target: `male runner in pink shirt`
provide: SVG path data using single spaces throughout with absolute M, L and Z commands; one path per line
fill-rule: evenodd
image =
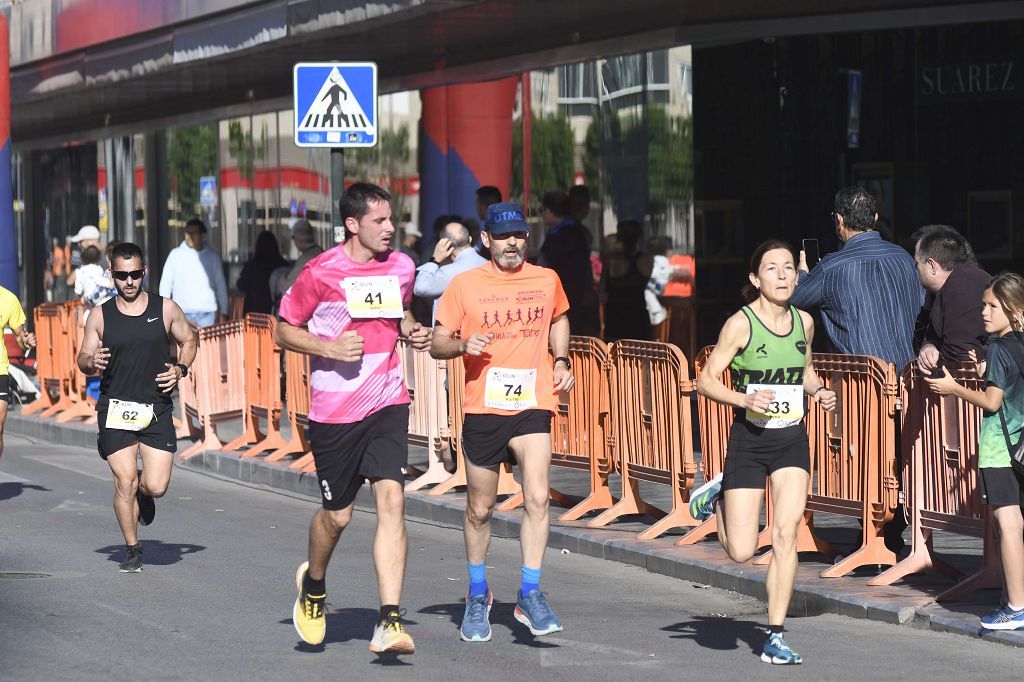
M 417 324 L 408 310 L 415 276 L 414 264 L 406 255 L 389 249 L 394 231 L 389 193 L 374 184 L 356 183 L 346 190 L 338 205 L 346 229 L 347 241 L 310 261 L 281 301 L 276 336 L 280 346 L 310 355 L 311 404 L 308 433 L 321 490 L 322 508 L 315 514 L 310 526 L 308 558 L 295 573 L 298 592 L 292 619 L 301 638 L 309 644 L 321 644 L 325 634 L 326 568 L 342 532 L 351 520 L 356 493 L 364 481 L 369 479 L 375 499 L 378 519 L 373 551 L 381 603 L 380 618 L 369 647 L 374 653 L 412 654 L 413 640 L 403 627 L 399 605 L 407 553 L 403 492 L 410 402 L 396 349 L 397 338 L 402 335 L 418 350 L 428 350 L 432 331 Z

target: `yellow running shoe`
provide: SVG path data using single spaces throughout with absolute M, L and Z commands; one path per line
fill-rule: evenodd
M 326 594 L 314 595 L 304 593 L 303 586 L 304 578 L 308 570 L 308 560 L 299 566 L 296 573 L 296 586 L 298 590 L 298 595 L 293 608 L 293 624 L 298 634 L 303 641 L 309 644 L 320 644 L 324 640 L 326 628 L 325 609 Z
M 370 651 L 377 654 L 390 653 L 401 655 L 413 654 L 415 649 L 412 637 L 405 630 L 401 619 L 407 611 L 403 610 L 399 611 L 393 611 L 376 625 L 369 647 Z

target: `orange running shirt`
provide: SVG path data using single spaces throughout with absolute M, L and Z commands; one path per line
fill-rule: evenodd
M 670 280 L 666 285 L 662 295 L 665 297 L 691 297 L 693 294 L 693 283 L 695 280 L 695 259 L 692 255 L 684 254 L 675 254 L 669 259 L 669 263 L 672 268 L 688 269 L 690 277 L 688 281 Z
M 553 390 L 553 369 L 549 351 L 550 322 L 570 309 L 558 275 L 553 270 L 525 263 L 516 274 L 503 274 L 489 263 L 457 275 L 439 300 L 436 318 L 438 324 L 459 333 L 463 340 L 476 333 L 493 333 L 494 337 L 481 356 L 462 355 L 466 376 L 464 404 L 466 413 L 508 415 L 527 409 L 544 409 L 553 412 L 557 410 L 557 396 Z M 511 380 L 504 377 L 522 376 L 521 370 L 536 370 L 535 385 L 536 406 L 519 409 L 503 409 L 485 406 L 488 370 L 492 370 L 492 392 Z

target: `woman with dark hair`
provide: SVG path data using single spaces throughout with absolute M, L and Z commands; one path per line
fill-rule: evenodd
M 615 237 L 616 243 L 606 252 L 602 269 L 605 306 L 604 339 L 609 342 L 624 339 L 651 340 L 651 326 L 645 299 L 645 293 L 651 272 L 651 259 L 638 251 L 643 232 L 642 223 L 633 219 L 619 221 Z
M 772 557 L 767 576 L 768 636 L 761 659 L 772 664 L 800 664 L 802 659 L 783 639 L 783 625 L 793 590 L 797 567 L 796 537 L 807 499 L 810 471 L 809 439 L 804 424 L 806 396 L 814 397 L 826 411 L 835 409 L 836 393 L 826 388 L 812 367 L 811 344 L 814 330 L 811 316 L 789 304 L 798 277 L 794 249 L 785 242 L 774 240 L 761 244 L 750 259 L 749 282 L 742 291 L 748 304 L 727 320 L 699 378 L 697 388 L 699 394 L 735 409 L 723 473 L 693 492 L 689 512 L 700 520 L 718 514 L 718 538 L 731 559 L 743 564 L 756 552 L 765 481 L 769 476 L 773 503 Z M 724 384 L 720 377 L 728 369 L 731 375 L 731 387 Z
M 237 282 L 237 288 L 245 294 L 243 309 L 244 313 L 260 313 L 271 314 L 273 310 L 273 298 L 270 286 L 271 275 L 278 268 L 287 267 L 288 263 L 281 255 L 276 235 L 269 231 L 262 231 L 256 241 L 254 256 L 245 264 Z

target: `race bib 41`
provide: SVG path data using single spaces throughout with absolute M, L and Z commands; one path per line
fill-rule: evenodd
M 342 281 L 349 313 L 353 319 L 383 318 L 402 318 L 404 315 L 401 292 L 397 275 L 382 276 L 348 277 Z

